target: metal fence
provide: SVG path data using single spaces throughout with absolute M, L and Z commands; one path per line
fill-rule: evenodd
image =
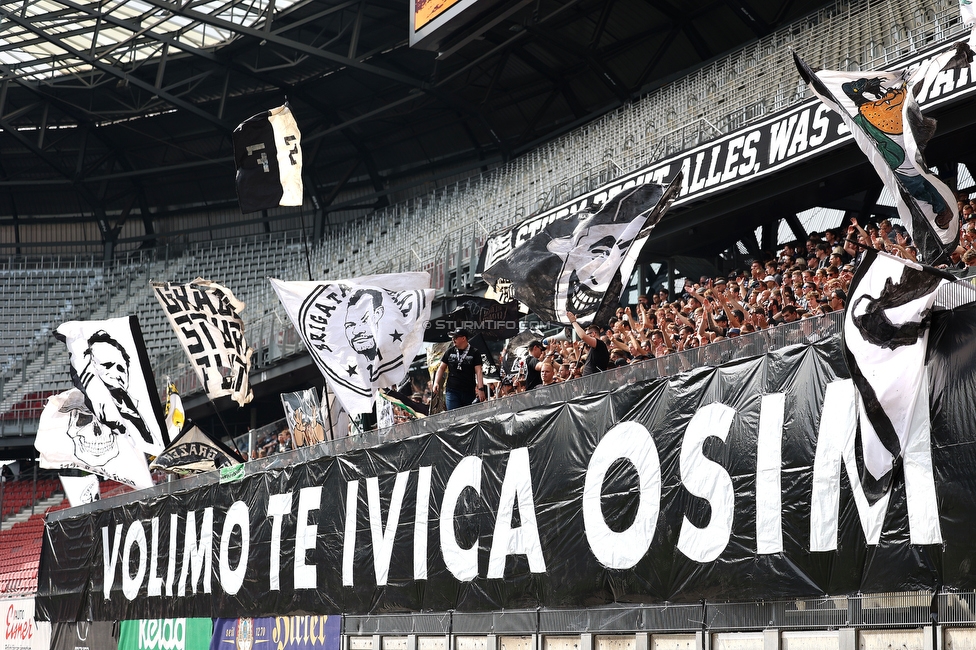
M 350 636 L 413 634 L 536 634 L 545 635 L 594 633 L 677 633 L 779 630 L 831 630 L 841 628 L 912 628 L 932 624 L 955 627 L 976 625 L 976 592 L 933 594 L 927 591 L 917 591 L 769 601 L 641 604 L 559 609 L 534 609 L 468 613 L 457 612 L 344 616 L 343 633 Z

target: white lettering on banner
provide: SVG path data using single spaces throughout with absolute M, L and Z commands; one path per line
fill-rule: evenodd
M 743 163 L 739 168 L 739 176 L 742 177 L 759 171 L 760 165 L 758 158 L 759 154 L 756 145 L 760 142 L 762 134 L 758 129 L 750 133 L 746 136 L 743 148 L 743 157 L 747 159 L 749 163 Z
M 149 574 L 147 590 L 147 595 L 151 597 L 157 597 L 162 595 L 162 580 L 158 575 L 159 539 L 158 540 L 159 528 L 159 517 L 153 517 L 150 522 L 151 538 L 151 548 Z
M 546 573 L 546 560 L 537 521 L 530 447 L 518 447 L 510 451 L 498 486 L 484 483 L 497 480 L 495 472 L 487 472 L 480 457 L 466 455 L 453 467 L 443 489 L 438 516 L 440 550 L 445 567 L 458 581 L 467 582 L 479 577 L 479 555 L 488 554 L 485 578 L 504 579 L 509 556 L 525 556 L 531 574 Z M 159 553 L 167 551 L 169 563 L 164 592 L 172 597 L 177 557 L 182 550 L 177 596 L 186 596 L 188 578 L 196 594 L 202 578 L 204 593 L 210 593 L 213 555 L 218 557 L 217 575 L 222 592 L 237 595 L 248 575 L 251 528 L 247 503 L 235 500 L 223 517 L 218 553 L 213 553 L 214 508 L 169 515 L 169 549 L 160 548 L 158 518 L 101 528 L 104 599 L 110 599 L 120 570 L 124 598 L 133 601 L 144 587 L 150 596 L 160 597 Z M 655 441 L 643 423 L 626 421 L 615 424 L 599 441 L 587 465 L 582 492 L 583 535 L 595 559 L 609 569 L 630 570 L 644 558 L 654 541 L 662 508 L 662 469 Z M 407 532 L 399 528 L 412 470 L 404 470 L 391 477 L 388 510 L 384 518 L 380 476 L 347 481 L 341 567 L 343 586 L 355 587 L 354 565 L 359 543 L 370 543 L 374 566 L 368 578 L 379 587 L 411 575 L 408 568 L 391 563 L 399 537 L 413 534 L 413 580 L 428 579 L 428 536 L 433 494 L 432 466 L 416 467 L 416 506 L 413 525 Z M 846 470 L 867 544 L 878 545 L 889 501 L 888 496 L 870 506 L 859 481 L 855 461 L 856 418 L 854 384 L 848 378 L 826 384 L 816 440 L 810 508 L 810 552 L 827 552 L 837 550 L 842 467 Z M 700 518 L 690 509 L 682 515 L 676 549 L 695 562 L 713 562 L 722 556 L 730 540 L 737 495 L 726 467 L 705 457 L 705 441 L 713 436 L 726 443 L 738 414 L 733 407 L 715 402 L 699 408 L 689 421 L 679 445 L 677 470 L 682 487 L 708 504 L 699 505 Z M 782 450 L 788 394 L 776 393 L 761 396 L 756 441 L 755 510 L 756 554 L 766 555 L 784 552 Z M 270 520 L 270 590 L 279 592 L 281 559 L 294 551 L 294 589 L 317 589 L 316 549 L 320 520 L 323 486 L 311 486 L 300 489 L 296 506 L 293 492 L 268 495 L 267 516 Z M 911 544 L 934 544 L 942 541 L 930 445 L 927 434 L 904 449 L 905 487 Z M 603 511 L 602 492 L 609 468 L 623 459 L 637 470 L 639 502 L 633 522 L 623 531 L 611 530 Z M 454 520 L 483 510 L 482 494 L 499 494 L 489 548 L 477 539 L 463 548 L 455 530 Z M 361 481 L 365 481 L 370 536 L 356 538 Z M 281 539 L 285 517 L 295 517 L 294 545 Z M 232 554 L 237 536 L 241 537 L 239 557 Z M 513 525 L 517 509 L 519 525 Z M 152 539 L 146 539 L 147 523 Z
M 821 145 L 826 139 L 829 133 L 830 120 L 826 117 L 830 110 L 826 105 L 822 104 L 816 108 L 813 120 L 813 126 L 809 140 L 810 146 L 815 148 Z
M 644 556 L 652 543 L 660 510 L 661 490 L 661 472 L 658 452 L 651 435 L 643 425 L 633 422 L 623 422 L 616 425 L 602 438 L 590 460 L 585 477 L 582 507 L 585 533 L 591 552 L 605 566 L 612 569 L 629 569 L 636 565 Z M 639 478 L 639 493 L 640 501 L 635 519 L 625 531 L 615 532 L 606 524 L 601 503 L 602 489 L 608 470 L 619 459 L 627 459 L 637 471 Z
M 269 562 L 269 589 L 273 591 L 280 591 L 281 530 L 283 516 L 291 512 L 293 492 L 282 494 L 270 495 L 268 505 L 268 517 L 272 518 L 271 541 L 271 548 Z
M 439 523 L 441 551 L 446 567 L 460 582 L 469 582 L 478 576 L 478 551 L 479 545 L 476 541 L 468 550 L 460 547 L 456 536 L 454 522 L 457 507 L 462 493 L 466 488 L 471 487 L 480 497 L 481 493 L 481 480 L 482 460 L 474 456 L 465 456 L 457 465 L 448 480 L 443 497 Z
M 782 527 L 782 487 L 781 483 L 783 426 L 786 396 L 782 393 L 774 393 L 761 396 L 760 415 L 757 443 L 756 493 L 755 497 L 757 554 L 770 554 L 781 553 L 784 549 Z
M 220 581 L 225 593 L 232 595 L 236 595 L 243 584 L 248 564 L 250 543 L 249 514 L 247 504 L 242 501 L 235 501 L 228 510 L 221 535 L 219 561 Z M 241 530 L 240 555 L 236 569 L 232 569 L 230 565 L 229 550 L 234 528 Z
M 138 650 L 185 650 L 186 644 L 186 621 L 183 617 L 174 619 L 159 619 L 139 620 Z
M 526 555 L 531 573 L 546 573 L 546 568 L 535 513 L 528 448 L 523 447 L 515 449 L 510 452 L 501 489 L 499 506 L 493 535 L 487 574 L 487 578 L 503 578 L 506 560 L 509 555 Z M 517 502 L 521 525 L 514 529 L 511 524 Z
M 795 114 L 779 122 L 771 125 L 768 161 L 770 165 L 777 163 L 786 158 L 787 154 L 788 146 L 791 140 L 791 135 L 796 124 L 797 118 Z
M 178 531 L 178 514 L 173 512 L 170 516 L 170 533 L 166 589 L 166 596 L 169 597 L 173 595 L 173 589 L 175 577 Z
M 322 486 L 303 487 L 299 493 L 299 502 L 297 523 L 294 565 L 294 583 L 296 589 L 317 589 L 317 571 L 314 564 L 306 564 L 306 555 L 308 550 L 314 549 L 317 535 L 317 523 L 313 525 L 308 524 L 309 512 L 320 509 Z
M 33 616 L 28 616 L 24 608 L 11 603 L 8 607 L 5 622 L 5 632 L 4 637 L 6 641 L 26 641 L 32 638 L 34 629 L 33 624 Z
M 842 460 L 850 482 L 862 529 L 868 544 L 877 545 L 880 539 L 890 494 L 886 494 L 873 505 L 869 504 L 860 481 L 855 458 L 856 430 L 855 390 L 851 379 L 828 383 L 821 417 L 814 468 L 811 510 L 811 551 L 836 551 L 839 522 L 840 469 Z M 942 542 L 939 520 L 939 513 L 931 455 L 928 414 L 924 413 L 924 420 L 912 424 L 925 434 L 915 436 L 911 445 L 903 451 L 903 460 L 910 538 L 911 544 L 937 544 Z M 928 390 L 926 381 L 923 389 Z
M 727 182 L 735 178 L 737 170 L 734 166 L 739 160 L 739 150 L 743 147 L 745 140 L 744 136 L 738 136 L 729 141 L 728 146 L 728 151 L 726 156 L 726 160 L 721 178 L 721 182 Z
M 197 593 L 197 587 L 203 572 L 203 593 L 211 593 L 212 557 L 213 527 L 213 508 L 209 507 L 204 510 L 201 524 L 199 538 L 196 533 L 196 511 L 189 511 L 187 514 L 182 568 L 177 589 L 177 595 L 181 597 L 186 595 L 186 579 L 191 572 L 191 586 L 193 594 Z
M 122 583 L 123 593 L 128 600 L 134 600 L 137 596 L 145 575 L 147 563 L 147 543 L 144 526 L 141 521 L 135 521 L 129 528 L 126 534 L 122 562 Z M 129 569 L 132 565 L 131 560 L 131 553 L 134 545 L 138 550 L 138 567 L 135 575 L 130 575 Z
M 676 548 L 690 559 L 704 564 L 718 559 L 730 540 L 734 510 L 734 490 L 731 479 L 725 468 L 705 457 L 702 447 L 708 437 L 714 436 L 725 442 L 737 411 L 726 405 L 713 403 L 699 409 L 689 423 L 682 441 L 679 462 L 679 469 L 682 483 L 692 495 L 705 499 L 710 507 L 709 523 L 703 528 L 699 528 L 684 515 Z
M 102 536 L 103 564 L 103 591 L 104 599 L 110 599 L 110 593 L 114 584 L 122 536 L 122 526 L 118 524 L 115 528 L 114 541 L 110 546 L 109 539 L 109 528 L 106 526 L 101 528 Z
M 432 475 L 432 466 L 421 466 L 418 471 L 418 480 L 415 519 L 414 546 L 414 580 L 426 580 L 428 575 L 427 555 L 428 545 L 428 529 L 429 509 Z
M 354 566 L 356 535 L 356 528 L 359 480 L 347 482 L 346 506 L 345 513 L 346 518 L 345 522 L 342 569 L 343 586 L 354 586 Z
M 378 477 L 370 477 L 366 479 L 366 486 L 375 578 L 377 587 L 386 585 L 403 499 L 406 491 L 409 472 L 399 472 L 396 476 L 385 529 L 382 520 Z
M 806 109 L 800 113 L 797 122 L 797 128 L 793 135 L 787 155 L 794 156 L 801 153 L 807 149 L 808 128 L 808 124 L 810 116 L 810 110 Z

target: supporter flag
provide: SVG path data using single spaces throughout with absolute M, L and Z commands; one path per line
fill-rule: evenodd
M 191 425 L 168 446 L 150 465 L 150 469 L 159 469 L 182 476 L 213 471 L 244 462 L 243 458 L 238 453 L 203 431 L 195 425 Z
M 71 321 L 61 324 L 54 334 L 68 346 L 72 382 L 83 394 L 89 410 L 99 422 L 100 428 L 111 433 L 113 437 L 124 436 L 130 438 L 135 448 L 145 453 L 154 455 L 160 453 L 169 441 L 162 423 L 162 411 L 137 316 L 131 316 L 97 321 Z
M 794 60 L 802 78 L 826 105 L 841 116 L 857 143 L 896 200 L 898 214 L 914 241 L 920 261 L 933 264 L 946 256 L 955 248 L 959 235 L 959 216 L 955 198 L 951 190 L 929 170 L 924 158 L 925 148 L 935 131 L 935 121 L 922 116 L 916 97 L 927 92 L 939 73 L 958 51 L 954 49 L 913 70 L 850 72 L 822 70 L 816 73 L 794 53 Z
M 241 123 L 232 134 L 237 172 L 236 183 L 240 207 L 243 214 L 283 206 L 302 206 L 303 199 L 301 134 L 288 103 L 281 106 L 255 115 Z
M 425 271 L 370 276 L 348 280 L 312 282 L 288 282 L 271 279 L 271 283 L 287 313 L 333 392 L 349 413 L 363 413 L 372 410 L 377 389 L 398 384 L 405 376 L 414 357 L 423 345 L 423 323 L 429 320 L 433 290 L 429 288 L 429 276 Z
M 392 389 L 385 389 L 378 392 L 379 397 L 397 407 L 401 409 L 404 415 L 411 419 L 418 419 L 427 417 L 426 410 L 426 405 L 415 402 L 396 390 Z
M 321 401 L 320 420 L 327 425 L 329 439 L 335 440 L 349 435 L 349 414 L 338 401 L 335 395 L 326 384 L 323 388 Z
M 527 330 L 508 340 L 501 356 L 501 362 L 500 375 L 502 380 L 508 380 L 510 384 L 519 379 L 524 379 L 526 370 L 526 359 L 528 355 L 528 344 L 534 340 L 541 340 L 545 337 L 541 332 L 534 330 Z
M 34 445 L 38 452 L 40 467 L 51 469 L 78 469 L 105 477 L 138 489 L 147 488 L 153 485 L 145 455 L 137 449 L 132 438 L 118 429 L 107 426 L 92 412 L 83 393 L 75 388 L 49 397 L 40 419 Z
M 295 448 L 314 445 L 326 439 L 325 431 L 321 417 L 321 407 L 316 389 L 308 389 L 303 391 L 283 393 L 280 396 L 288 425 L 292 435 L 293 447 Z
M 241 314 L 245 305 L 237 299 L 229 289 L 208 280 L 198 278 L 187 284 L 153 283 L 154 292 L 209 398 L 214 400 L 227 395 L 241 407 L 252 399 L 248 376 L 253 351 L 246 342 Z
M 179 435 L 185 424 L 186 420 L 181 398 L 174 383 L 167 383 L 167 400 L 164 413 L 164 420 L 167 432 L 171 440 L 175 440 Z
M 97 476 L 93 474 L 89 474 L 84 476 L 72 476 L 60 475 L 59 478 L 62 484 L 66 496 L 71 507 L 75 507 L 93 502 L 99 499 L 100 495 L 99 488 L 99 482 Z
M 971 25 L 976 24 L 976 3 L 972 0 L 960 0 L 960 16 L 962 24 L 969 24 Z
M 451 341 L 450 332 L 459 328 L 467 329 L 473 335 L 480 334 L 485 340 L 498 341 L 510 338 L 518 333 L 520 315 L 518 311 L 518 304 L 515 300 L 503 304 L 495 300 L 478 296 L 459 296 L 457 308 L 445 315 L 430 320 L 425 326 L 424 341 L 429 342 L 442 342 Z
M 680 173 L 668 187 L 655 184 L 647 184 L 624 190 L 600 206 L 557 219 L 502 259 L 483 271 L 482 276 L 491 285 L 504 280 L 511 281 L 514 297 L 546 321 L 568 324 L 566 311 L 573 312 L 581 324 L 606 320 L 629 280 L 638 256 L 651 230 L 664 215 L 680 188 L 682 177 Z
M 888 493 L 896 461 L 909 449 L 928 449 L 930 444 L 929 388 L 925 366 L 930 314 L 940 290 L 955 279 L 941 271 L 868 249 L 851 283 L 843 331 L 846 361 L 858 394 L 857 402 L 859 425 L 856 457 L 861 483 L 869 500 L 873 503 Z

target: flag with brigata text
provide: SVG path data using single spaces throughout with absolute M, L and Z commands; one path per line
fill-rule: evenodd
M 312 282 L 270 280 L 286 312 L 305 343 L 314 361 L 345 409 L 351 413 L 363 413 L 372 410 L 376 390 L 398 384 L 406 375 L 411 363 L 423 345 L 424 322 L 429 321 L 433 292 L 427 272 L 414 272 L 370 276 L 348 280 Z

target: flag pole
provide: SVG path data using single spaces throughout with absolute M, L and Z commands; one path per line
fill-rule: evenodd
M 331 412 L 331 402 L 329 398 L 329 392 L 328 385 L 327 381 L 324 385 L 324 394 L 326 405 L 327 415 L 329 422 L 329 428 L 330 440 L 334 442 L 335 438 L 332 415 Z
M 300 209 L 300 218 L 302 233 L 302 237 L 306 261 L 308 276 L 308 281 L 313 281 L 310 258 L 308 240 L 304 218 L 304 197 Z

